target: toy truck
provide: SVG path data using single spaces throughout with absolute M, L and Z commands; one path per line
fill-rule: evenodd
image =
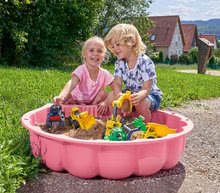
M 52 128 L 56 126 L 59 126 L 64 127 L 65 123 L 65 117 L 63 112 L 62 111 L 61 106 L 57 105 L 52 105 L 50 108 L 50 110 L 47 115 L 47 117 L 46 124 L 47 128 Z
M 77 128 L 81 127 L 79 128 L 87 130 L 90 129 L 96 122 L 96 121 L 93 115 L 89 114 L 87 111 L 83 112 L 80 112 L 79 108 L 75 106 L 71 108 L 70 113 L 69 121 L 72 126 L 77 129 Z
M 139 117 L 134 119 L 133 124 L 136 127 L 140 127 L 140 129 L 142 132 L 142 138 L 148 139 L 153 138 L 163 137 L 169 135 L 167 134 L 171 134 L 176 133 L 176 130 L 174 129 L 169 128 L 165 125 L 160 124 L 151 122 L 147 123 L 147 125 L 146 126 L 144 122 L 144 118 L 143 116 L 139 116 Z

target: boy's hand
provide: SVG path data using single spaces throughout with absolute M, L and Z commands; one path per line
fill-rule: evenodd
M 133 104 L 131 105 L 135 105 L 134 106 L 139 104 L 141 100 L 141 97 L 139 93 L 135 93 L 130 96 L 130 102 Z
M 58 105 L 60 105 L 64 103 L 64 97 L 56 96 L 55 96 L 53 100 L 53 104 Z

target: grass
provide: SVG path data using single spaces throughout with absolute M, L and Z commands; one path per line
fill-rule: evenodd
M 187 102 L 191 100 L 200 99 L 206 99 L 214 97 L 219 97 L 220 95 L 220 76 L 214 76 L 201 74 L 197 74 L 178 72 L 175 70 L 180 70 L 182 66 L 166 66 L 162 65 L 157 67 L 158 85 L 162 90 L 164 94 L 164 98 L 162 102 L 162 108 L 165 108 L 169 106 L 176 106 L 184 102 Z M 187 66 L 183 66 L 182 69 L 186 69 Z M 189 68 L 192 69 L 194 68 Z
M 15 192 L 18 187 L 28 178 L 35 176 L 40 170 L 40 160 L 32 157 L 30 150 L 28 131 L 21 126 L 20 121 L 23 114 L 52 101 L 53 97 L 58 94 L 64 85 L 70 77 L 71 71 L 70 69 L 66 70 L 42 69 L 22 68 L 9 67 L 5 66 L 0 66 L 0 100 L 1 98 L 0 107 L 0 163 L 0 193 L 6 192 L 11 193 Z M 220 97 L 220 77 L 207 75 L 182 73 L 175 70 L 180 69 L 195 69 L 195 66 L 181 66 L 157 65 L 156 67 L 158 79 L 158 85 L 164 93 L 164 98 L 160 107 L 165 108 L 171 106 L 176 106 L 184 102 L 196 99 L 205 99 L 215 97 Z M 104 66 L 113 72 L 113 65 L 111 66 Z

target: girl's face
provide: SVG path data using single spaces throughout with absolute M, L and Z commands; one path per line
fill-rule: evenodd
M 128 60 L 129 56 L 133 53 L 132 46 L 125 44 L 120 43 L 118 40 L 113 37 L 111 41 L 112 50 L 115 55 L 116 55 L 118 59 L 123 59 Z
M 105 50 L 102 44 L 94 40 L 90 42 L 89 42 L 86 49 L 85 50 L 84 56 L 84 60 L 86 64 L 94 67 L 97 66 L 101 66 L 99 65 L 103 62 L 105 55 Z

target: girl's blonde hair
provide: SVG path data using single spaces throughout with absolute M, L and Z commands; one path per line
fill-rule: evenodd
M 105 54 L 107 50 L 106 49 L 103 39 L 97 36 L 93 36 L 95 37 L 92 37 L 86 40 L 83 45 L 81 53 L 81 56 L 84 63 L 85 61 L 84 62 L 85 56 L 85 52 L 88 46 L 88 44 L 92 42 L 92 41 L 96 41 L 98 43 L 103 46 L 104 52 Z
M 130 24 L 125 24 L 121 23 L 123 24 L 118 24 L 111 29 L 106 36 L 104 40 L 105 46 L 114 54 L 115 54 L 112 48 L 111 40 L 114 38 L 120 43 L 124 45 L 124 44 L 128 45 L 132 45 L 134 47 L 132 47 L 135 53 L 137 54 L 141 54 L 145 53 L 146 49 L 146 47 L 142 41 L 142 39 L 138 31 L 134 25 Z M 132 42 L 135 42 L 133 45 Z

